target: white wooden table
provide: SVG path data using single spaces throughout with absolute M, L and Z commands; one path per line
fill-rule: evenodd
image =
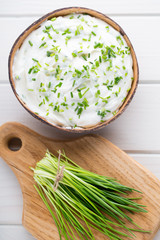
M 160 180 L 160 27 L 160 0 L 97 0 L 88 1 L 84 0 L 60 0 L 56 1 L 50 0 L 0 0 L 0 96 L 0 125 L 8 121 L 18 121 L 47 136 L 56 138 L 71 137 L 70 135 L 64 135 L 60 132 L 52 128 L 41 123 L 32 117 L 24 110 L 15 97 L 11 89 L 8 79 L 8 73 L 7 64 L 9 51 L 14 41 L 23 30 L 30 24 L 41 16 L 55 9 L 70 6 L 80 6 L 92 8 L 106 14 L 119 23 L 129 36 L 137 54 L 140 70 L 140 81 L 138 89 L 132 102 L 121 117 L 102 130 L 98 132 L 118 146 L 155 174 Z M 22 196 L 19 185 L 14 175 L 2 159 L 0 159 L 0 240 L 28 240 L 35 239 L 21 226 L 22 208 Z M 160 240 L 160 231 L 155 238 L 155 240 Z

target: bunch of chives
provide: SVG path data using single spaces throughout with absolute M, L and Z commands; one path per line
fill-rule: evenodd
M 133 201 L 134 199 L 129 198 L 125 195 L 134 191 L 140 193 L 140 192 L 132 188 L 122 185 L 113 179 L 93 173 L 82 168 L 76 164 L 63 153 L 59 154 L 58 158 L 50 153 L 47 152 L 44 158 L 38 162 L 35 169 L 31 169 L 34 171 L 34 178 L 38 186 L 35 186 L 36 189 L 52 216 L 58 229 L 60 239 L 62 239 L 62 235 L 66 240 L 83 239 L 81 240 L 88 239 L 95 240 L 95 236 L 93 234 L 93 229 L 98 230 L 112 240 L 122 240 L 126 237 L 131 239 L 134 235 L 133 231 L 147 232 L 140 229 L 127 214 L 127 212 L 131 213 L 148 212 L 143 208 L 146 207 Z M 137 229 L 127 227 L 126 222 L 130 221 Z

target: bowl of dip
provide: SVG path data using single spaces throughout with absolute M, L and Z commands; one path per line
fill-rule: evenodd
M 12 88 L 18 100 L 27 111 L 36 118 L 49 125 L 65 131 L 76 132 L 84 132 L 98 129 L 109 124 L 119 116 L 130 102 L 135 92 L 138 83 L 139 73 L 137 59 L 132 45 L 129 39 L 121 27 L 116 23 L 105 15 L 96 11 L 90 9 L 78 7 L 71 7 L 54 11 L 44 16 L 35 22 L 22 33 L 15 42 L 11 50 L 9 57 L 9 77 Z

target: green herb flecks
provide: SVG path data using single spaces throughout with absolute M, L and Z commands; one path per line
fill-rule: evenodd
M 92 31 L 92 33 L 91 31 L 92 35 L 96 36 L 96 33 Z
M 82 94 L 80 89 L 77 89 L 79 98 L 82 98 Z
M 55 21 L 56 19 L 56 17 L 52 18 L 51 17 L 50 21 Z
M 68 28 L 61 34 L 64 35 L 72 33 L 71 32 L 69 28 Z
M 113 85 L 109 84 L 111 85 L 107 85 L 107 89 L 111 91 L 113 87 Z
M 75 69 L 75 72 L 78 78 L 80 78 L 82 74 L 82 72 L 77 69 Z
M 60 78 L 62 71 L 60 67 L 60 65 L 58 65 L 56 69 L 56 71 L 55 76 L 57 80 L 60 80 Z
M 102 110 L 97 112 L 97 115 L 101 116 L 101 120 L 102 119 L 107 115 L 105 114 L 112 112 L 109 110 L 104 109 Z
M 31 47 L 33 46 L 33 43 L 29 40 L 28 42 Z
M 77 26 L 77 29 L 75 31 L 75 36 L 79 35 L 81 32 L 79 31 L 83 30 L 83 26 L 81 25 Z
M 97 99 L 100 94 L 100 90 L 97 90 L 96 94 L 95 92 L 95 96 Z
M 31 67 L 28 72 L 28 74 L 34 73 L 32 74 L 34 74 L 39 72 L 40 70 L 37 65 L 32 67 Z
M 33 61 L 38 62 L 38 60 L 34 58 L 32 58 Z
M 57 62 L 59 58 L 59 57 L 56 53 L 55 58 L 56 63 Z
M 95 43 L 94 47 L 95 49 L 98 48 L 102 48 L 103 47 L 103 43 L 98 42 L 100 43 Z
M 118 42 L 119 42 L 121 46 L 125 44 L 124 43 L 121 37 L 122 36 L 117 36 L 116 38 Z
M 46 101 L 49 102 L 49 100 L 48 96 L 45 96 Z
M 81 55 L 84 60 L 87 61 L 87 56 L 84 54 Z
M 75 86 L 76 80 L 74 80 L 72 86 L 73 88 Z
M 73 98 L 73 92 L 70 92 L 71 98 Z
M 107 60 L 113 57 L 114 58 L 116 58 L 116 56 L 115 52 L 111 47 L 107 46 L 105 48 L 101 50 L 103 60 L 105 61 L 109 61 Z
M 45 26 L 45 29 L 42 31 L 45 33 L 47 33 L 49 38 L 52 39 L 52 36 L 50 34 L 50 30 L 52 26 L 52 25 L 48 26 Z
M 51 26 L 53 31 L 57 34 L 59 34 L 59 31 L 57 29 L 53 28 L 52 24 Z
M 46 42 L 45 42 L 41 44 L 39 48 L 44 47 L 46 44 Z
M 76 111 L 79 118 L 80 118 L 81 115 L 84 109 L 85 111 L 87 107 L 89 107 L 88 101 L 85 97 L 82 102 L 77 103 L 77 107 L 75 109 L 75 113 Z
M 77 55 L 74 51 L 72 54 L 73 57 L 77 57 Z
M 97 67 L 99 67 L 99 61 L 95 61 L 96 68 Z
M 65 41 L 66 46 L 67 45 L 69 40 L 71 39 L 71 36 L 66 36 Z
M 70 19 L 74 19 L 74 15 L 72 15 L 71 14 Z
M 48 83 L 48 88 L 51 88 L 51 82 Z
M 122 76 L 118 76 L 120 77 L 116 77 L 114 83 L 117 85 L 120 81 L 122 78 L 123 80 Z
M 51 57 L 55 55 L 55 53 L 51 51 L 47 51 L 46 53 L 47 57 Z
M 106 26 L 107 32 L 109 32 L 109 26 Z

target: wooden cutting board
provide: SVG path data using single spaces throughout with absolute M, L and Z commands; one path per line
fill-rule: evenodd
M 14 172 L 20 184 L 23 196 L 23 213 L 22 222 L 25 228 L 38 240 L 59 240 L 58 232 L 51 216 L 33 186 L 34 185 L 33 172 L 29 169 L 30 166 L 35 167 L 36 162 L 43 158 L 47 149 L 56 155 L 57 150 L 64 149 L 67 156 L 84 168 L 97 173 L 115 178 L 117 178 L 121 183 L 139 190 L 143 192 L 143 199 L 138 201 L 147 206 L 148 214 L 138 214 L 132 215 L 133 220 L 144 229 L 152 231 L 152 234 L 136 233 L 136 235 L 138 240 L 152 240 L 160 226 L 160 181 L 149 171 L 139 164 L 129 156 L 107 140 L 97 135 L 88 135 L 75 140 L 64 141 L 49 139 L 38 134 L 26 127 L 18 123 L 7 123 L 0 127 L 0 155 L 6 162 Z M 17 151 L 12 151 L 9 147 L 13 138 L 19 138 L 22 143 L 22 147 Z M 96 232 L 95 238 L 98 240 L 105 240 L 109 238 Z M 138 196 L 135 193 L 130 196 Z

